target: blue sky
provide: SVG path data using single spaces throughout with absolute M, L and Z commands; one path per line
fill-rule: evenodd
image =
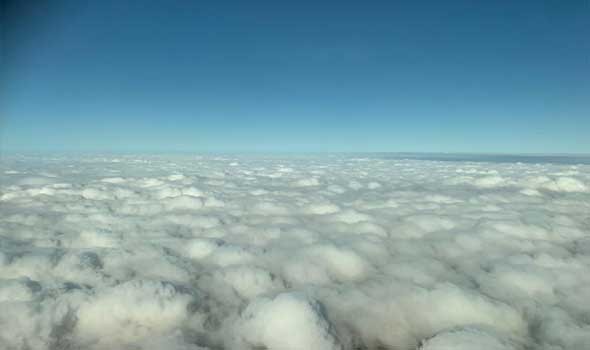
M 590 153 L 590 6 L 586 0 L 556 1 L 373 1 L 102 1 L 8 1 L 3 11 L 2 83 L 0 145 L 6 151 L 246 151 L 328 152 L 337 151 L 556 153 Z

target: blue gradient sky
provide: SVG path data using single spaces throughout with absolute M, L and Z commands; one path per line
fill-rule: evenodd
M 590 6 L 587 0 L 551 1 L 336 1 L 106 1 L 7 1 L 2 15 L 3 40 L 0 144 L 3 150 L 28 151 L 387 151 L 550 153 L 590 153 Z

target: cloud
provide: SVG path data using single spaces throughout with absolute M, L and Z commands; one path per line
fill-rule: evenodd
M 299 293 L 282 293 L 271 299 L 261 298 L 250 304 L 242 314 L 240 319 L 237 323 L 238 330 L 236 332 L 239 338 L 237 347 L 263 347 L 269 349 L 295 350 L 302 349 L 333 350 L 341 349 L 331 332 L 331 327 L 324 314 L 320 303 Z M 293 332 L 297 332 L 297 336 L 293 336 Z
M 203 156 L 122 156 L 3 158 L 0 170 L 0 348 L 14 350 L 118 349 L 171 350 L 236 349 L 419 349 L 562 350 L 590 348 L 590 170 L 589 165 L 451 162 L 347 157 L 343 155 L 327 157 Z
M 498 337 L 476 328 L 465 328 L 441 333 L 425 341 L 419 350 L 469 350 L 473 349 L 490 350 L 515 350 L 522 349 L 522 347 Z

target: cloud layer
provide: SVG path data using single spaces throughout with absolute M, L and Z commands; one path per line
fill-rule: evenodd
M 174 350 L 219 349 L 424 349 L 530 349 L 557 350 L 590 348 L 590 165 L 570 165 L 403 160 L 336 156 L 314 157 L 258 157 L 130 156 L 112 157 L 10 157 L 1 162 L 0 223 L 0 340 L 3 349 L 170 349 Z

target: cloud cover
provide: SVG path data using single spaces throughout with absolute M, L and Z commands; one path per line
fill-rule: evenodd
M 590 165 L 453 162 L 367 158 L 348 156 L 301 157 L 241 156 L 126 156 L 76 157 L 10 157 L 1 163 L 0 230 L 0 339 L 1 349 L 282 349 L 494 349 L 590 349 L 590 192 Z

